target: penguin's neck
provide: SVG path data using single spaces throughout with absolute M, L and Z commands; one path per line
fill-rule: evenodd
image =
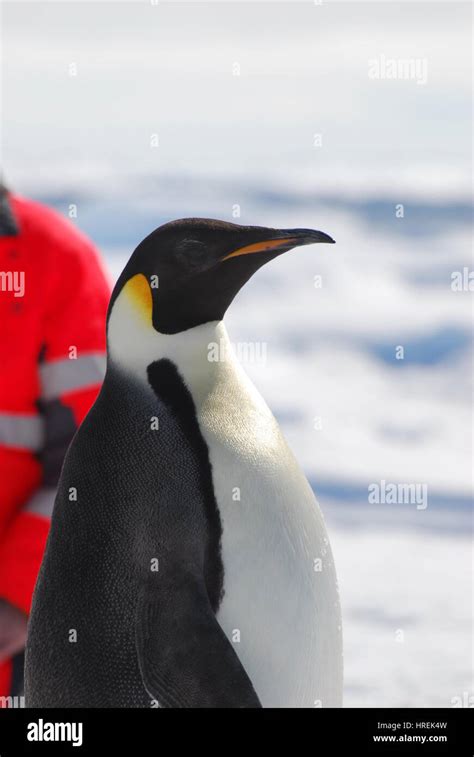
M 235 358 L 224 323 L 219 321 L 208 322 L 176 334 L 162 334 L 153 327 L 152 323 L 131 305 L 128 299 L 119 296 L 115 302 L 109 317 L 107 336 L 109 361 L 142 382 L 147 382 L 147 370 L 149 365 L 164 358 L 173 362 L 187 383 L 195 401 L 200 402 L 213 388 L 221 372 L 224 362 L 227 370 L 239 370 L 239 366 Z

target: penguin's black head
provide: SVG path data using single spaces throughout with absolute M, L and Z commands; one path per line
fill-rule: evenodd
M 161 333 L 174 334 L 204 323 L 222 319 L 228 307 L 240 289 L 262 265 L 294 247 L 321 242 L 334 243 L 333 239 L 325 233 L 308 229 L 287 229 L 281 230 L 255 226 L 243 226 L 216 220 L 192 218 L 174 221 L 157 228 L 139 244 L 121 275 L 114 289 L 109 310 L 122 289 L 139 274 L 147 280 L 151 288 L 153 303 L 152 319 L 154 328 Z

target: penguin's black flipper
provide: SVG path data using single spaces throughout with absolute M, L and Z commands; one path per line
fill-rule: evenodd
M 139 666 L 145 688 L 161 707 L 178 708 L 233 708 L 262 707 L 249 678 L 230 643 L 219 625 L 209 602 L 205 586 L 196 577 L 183 572 L 179 575 L 175 574 L 172 581 L 157 577 L 158 585 L 145 587 L 138 601 L 136 621 L 136 642 Z

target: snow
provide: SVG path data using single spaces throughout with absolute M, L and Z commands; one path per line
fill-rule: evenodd
M 454 697 L 462 697 L 464 692 L 472 692 L 472 682 L 467 663 L 472 655 L 472 607 L 469 594 L 469 574 L 472 557 L 470 537 L 466 534 L 453 537 L 442 533 L 418 532 L 374 527 L 367 523 L 356 531 L 335 528 L 332 532 L 332 544 L 338 569 L 342 600 L 345 656 L 345 706 L 416 707 L 451 707 Z

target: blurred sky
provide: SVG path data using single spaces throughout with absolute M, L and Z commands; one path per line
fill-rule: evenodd
M 340 579 L 346 644 L 346 705 L 450 706 L 452 698 L 472 689 L 471 522 L 472 470 L 472 292 L 451 290 L 452 271 L 472 270 L 471 147 L 471 5 L 453 2 L 362 2 L 160 3 L 147 2 L 3 2 L 2 161 L 6 179 L 14 188 L 51 204 L 66 215 L 71 202 L 78 206 L 76 224 L 95 239 L 114 279 L 141 238 L 167 219 L 197 215 L 279 227 L 305 226 L 323 229 L 337 240 L 336 246 L 319 245 L 288 253 L 261 270 L 237 298 L 226 319 L 233 342 L 266 342 L 267 362 L 245 366 L 273 410 L 316 491 L 328 523 Z M 368 505 L 367 486 L 380 481 L 427 484 L 430 499 L 426 511 L 411 505 Z M 427 60 L 427 81 L 370 79 L 368 61 L 381 56 Z M 395 348 L 404 346 L 405 360 L 395 360 Z M 322 134 L 322 146 L 314 147 L 314 134 Z M 395 216 L 398 204 L 404 205 L 403 219 Z M 158 134 L 159 147 L 151 147 L 152 134 Z M 322 288 L 314 288 L 315 276 L 321 276 Z
M 352 187 L 356 194 L 403 188 L 405 192 L 459 193 L 468 189 L 471 176 L 466 158 L 470 148 L 470 7 L 469 3 L 309 2 L 243 3 L 158 2 L 3 2 L 4 104 L 9 110 L 3 133 L 4 164 L 13 182 L 25 175 L 30 182 L 36 172 L 60 183 L 70 176 L 76 179 L 106 172 L 165 172 L 232 178 L 327 190 Z M 428 59 L 428 83 L 368 79 L 368 60 L 381 55 Z M 150 134 L 159 133 L 160 149 L 150 150 Z M 313 134 L 322 133 L 323 149 L 313 148 Z M 77 65 L 77 77 L 69 76 L 69 64 Z M 240 64 L 240 76 L 233 76 L 233 63 Z

